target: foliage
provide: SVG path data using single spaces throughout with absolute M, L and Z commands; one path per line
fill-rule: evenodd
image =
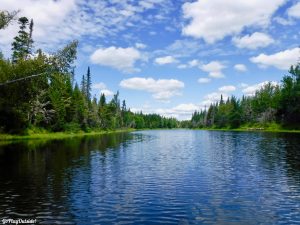
M 210 105 L 209 110 L 203 110 L 199 112 L 195 112 L 192 116 L 191 121 L 185 121 L 183 126 L 194 128 L 233 128 L 246 127 L 252 124 L 254 126 L 263 128 L 264 127 L 278 127 L 278 124 L 284 127 L 300 129 L 300 64 L 297 65 L 290 68 L 290 74 L 284 77 L 281 85 L 273 85 L 269 83 L 256 92 L 254 96 L 244 96 L 239 100 L 234 97 L 232 97 L 225 102 L 224 103 L 222 95 L 220 101 Z
M 177 120 L 163 117 L 158 115 L 145 115 L 141 113 L 132 113 L 126 106 L 125 100 L 121 103 L 118 91 L 108 103 L 104 94 L 100 94 L 98 102 L 96 96 L 92 99 L 91 94 L 92 74 L 90 68 L 87 69 L 87 74 L 83 76 L 80 88 L 76 82 L 73 86 L 74 67 L 74 63 L 76 59 L 78 42 L 74 41 L 64 47 L 52 55 L 46 55 L 40 49 L 33 55 L 33 42 L 32 37 L 33 25 L 33 21 L 30 22 L 26 17 L 19 18 L 20 29 L 18 35 L 14 38 L 12 58 L 9 61 L 0 56 L 0 84 L 2 82 L 0 96 L 0 131 L 14 133 L 25 133 L 29 130 L 41 129 L 45 129 L 49 131 L 62 131 L 73 132 L 95 130 L 108 130 L 122 128 L 135 128 L 139 129 L 148 128 L 174 128 L 180 126 Z
M 18 11 L 9 12 L 7 11 L 1 11 L 0 9 L 0 30 L 6 28 L 10 22 L 14 19 L 18 12 Z
M 22 17 L 18 20 L 20 27 L 20 29 L 17 36 L 14 38 L 14 42 L 12 44 L 12 52 L 13 50 L 12 61 L 15 63 L 20 60 L 26 60 L 32 53 L 32 48 L 33 42 L 32 38 L 33 26 L 33 20 L 29 21 L 26 17 Z M 26 31 L 28 24 L 29 26 L 29 32 Z

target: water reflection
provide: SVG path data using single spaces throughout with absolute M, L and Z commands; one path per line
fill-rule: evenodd
M 94 137 L 74 138 L 61 141 L 40 142 L 36 141 L 14 143 L 0 147 L 0 218 L 36 218 L 40 224 L 68 223 L 73 224 L 108 224 L 123 223 L 137 224 L 158 223 L 165 224 L 232 223 L 247 224 L 268 223 L 300 223 L 300 153 L 299 149 L 300 139 L 298 134 L 246 133 L 235 132 L 173 130 L 169 131 L 146 131 L 105 135 Z
M 27 218 L 33 216 L 39 220 L 37 221 L 48 223 L 73 221 L 73 216 L 70 212 L 69 207 L 70 188 L 72 185 L 73 176 L 73 171 L 87 170 L 90 166 L 90 159 L 93 149 L 98 151 L 105 157 L 108 153 L 107 149 L 118 149 L 121 144 L 126 147 L 126 141 L 132 139 L 128 133 L 121 133 L 92 137 L 74 138 L 63 140 L 47 141 L 28 141 L 2 146 L 0 148 L 0 218 Z

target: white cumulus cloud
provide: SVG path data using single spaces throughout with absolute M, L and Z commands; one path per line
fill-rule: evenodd
M 106 85 L 102 82 L 98 82 L 100 83 L 95 83 L 92 85 L 92 89 L 99 90 L 100 92 L 100 94 L 104 94 L 106 96 L 113 96 L 114 94 L 114 92 L 110 91 L 112 90 L 107 89 Z
M 184 104 L 180 104 L 171 108 L 162 108 L 152 109 L 147 107 L 141 108 L 132 108 L 131 110 L 134 112 L 142 112 L 147 114 L 154 113 L 159 114 L 166 117 L 174 117 L 180 120 L 189 119 L 190 119 L 192 115 L 195 111 L 199 111 L 201 109 L 200 105 L 195 104 L 191 103 L 182 103 Z
M 102 82 L 98 83 L 94 83 L 92 86 L 93 89 L 101 89 L 99 90 L 104 89 L 106 88 L 106 85 Z
M 296 64 L 299 59 L 300 53 L 300 48 L 295 48 L 291 49 L 286 49 L 288 50 L 278 52 L 274 54 L 269 55 L 263 54 L 263 53 L 255 57 L 250 58 L 250 61 L 257 64 L 262 67 L 266 67 L 273 66 L 279 69 L 283 70 L 287 70 L 291 67 L 289 66 Z
M 199 78 L 198 81 L 198 83 L 202 84 L 211 82 L 211 79 L 209 78 Z
M 185 64 L 181 64 L 176 67 L 179 69 L 185 69 L 189 67 Z
M 191 103 L 187 103 L 189 104 L 181 104 L 176 106 L 172 108 L 166 109 L 159 109 L 155 110 L 155 112 L 164 116 L 169 117 L 174 117 L 178 119 L 190 119 L 193 113 L 200 110 L 200 108 L 198 105 Z
M 134 77 L 133 78 L 125 79 L 120 82 L 120 86 L 123 88 L 135 90 L 146 91 L 152 94 L 152 97 L 157 100 L 165 102 L 169 101 L 171 97 L 177 96 L 181 94 L 181 89 L 185 88 L 184 87 L 184 83 L 181 81 L 174 79 L 160 79 L 156 80 L 152 78 Z
M 199 68 L 204 71 L 209 73 L 209 76 L 213 78 L 223 78 L 224 76 L 224 74 L 222 72 L 223 69 L 227 67 L 220 62 L 218 61 L 211 61 L 210 63 L 201 65 Z
M 268 46 L 273 43 L 275 42 L 273 38 L 266 34 L 258 32 L 256 32 L 250 35 L 246 35 L 242 37 L 234 37 L 232 40 L 235 45 L 239 48 L 242 48 L 255 49 Z
M 114 91 L 113 93 L 112 91 L 107 89 L 104 89 L 100 91 L 100 93 L 105 95 L 106 96 L 113 96 L 114 95 Z
M 191 36 L 195 38 L 203 38 L 208 43 L 213 43 L 216 41 L 220 40 L 229 35 L 238 34 L 246 27 L 256 26 L 265 27 L 269 25 L 271 17 L 274 13 L 286 0 L 267 0 L 263 1 L 259 0 L 253 0 L 249 1 L 241 0 L 227 0 L 224 5 L 224 0 L 196 0 L 198 1 L 183 3 L 183 14 L 184 18 L 189 20 L 189 23 L 183 27 L 182 32 L 184 35 Z
M 236 87 L 231 85 L 227 85 L 229 86 L 223 86 L 218 89 L 220 92 L 231 92 L 236 90 Z
M 110 47 L 97 49 L 90 57 L 92 63 L 117 69 L 123 72 L 129 73 L 133 72 L 137 70 L 134 66 L 136 61 L 142 59 L 142 56 L 140 52 L 136 49 L 131 47 L 125 48 L 124 48 L 112 46 Z
M 204 96 L 204 99 L 201 104 L 204 108 L 204 106 L 208 107 L 210 104 L 215 103 L 219 101 L 220 101 L 222 95 L 223 99 L 224 100 L 225 100 L 229 97 L 226 93 L 222 92 L 213 92 L 211 93 L 210 93 Z
M 240 82 L 239 87 L 244 88 L 248 87 L 249 85 L 245 83 L 241 83 Z
M 135 47 L 138 49 L 144 49 L 148 46 L 142 43 L 135 43 Z
M 236 64 L 235 66 L 234 64 L 234 69 L 237 71 L 242 72 L 246 72 L 247 71 L 247 67 L 243 64 Z
M 300 18 L 300 2 L 298 2 L 298 3 L 294 5 L 290 8 L 288 10 L 288 15 L 291 17 Z
M 286 26 L 287 25 L 293 25 L 294 23 L 294 21 L 290 18 L 286 19 L 281 17 L 275 17 L 273 20 L 279 24 Z
M 196 59 L 194 59 L 189 61 L 185 64 L 181 64 L 176 67 L 180 69 L 185 69 L 189 68 L 198 67 L 200 66 L 200 62 Z
M 195 59 L 188 62 L 189 67 L 195 67 L 199 65 L 199 61 Z
M 41 46 L 46 47 L 46 50 L 49 50 L 48 46 L 52 46 L 53 43 L 59 43 L 63 40 L 69 40 L 69 41 L 78 37 L 77 32 L 73 32 L 78 28 L 66 28 L 66 20 L 71 20 L 75 25 L 75 19 L 68 19 L 68 15 L 73 11 L 73 12 L 77 10 L 77 8 L 75 0 L 54 1 L 52 0 L 37 1 L 33 0 L 24 0 L 20 1 L 16 0 L 0 0 L 0 9 L 10 11 L 19 10 L 18 17 L 24 16 L 34 20 L 33 34 L 33 38 L 35 42 L 35 46 Z M 16 36 L 19 29 L 19 25 L 16 20 L 12 22 L 8 27 L 0 32 L 0 47 L 7 55 L 11 53 L 11 48 L 10 44 L 13 42 L 13 38 Z M 56 29 L 59 25 L 61 29 Z M 58 33 L 61 35 L 54 35 Z
M 172 56 L 166 56 L 164 57 L 159 57 L 155 59 L 155 63 L 160 65 L 171 64 L 177 62 L 177 60 Z
M 106 43 L 116 39 L 121 32 L 129 28 L 147 29 L 152 21 L 148 23 L 140 23 L 139 21 L 144 20 L 143 16 L 147 11 L 152 10 L 157 7 L 161 9 L 159 13 L 160 16 L 167 15 L 170 11 L 170 4 L 169 0 L 164 1 L 158 0 L 136 1 L 127 1 L 105 0 L 107 1 L 91 0 L 86 1 L 84 0 L 0 0 L 0 9 L 9 11 L 20 10 L 19 16 L 25 16 L 34 20 L 34 28 L 33 37 L 37 48 L 42 48 L 50 51 L 55 49 L 74 39 L 80 40 L 82 38 L 90 37 Z M 12 41 L 18 30 L 18 26 L 16 22 L 0 32 L 0 43 L 2 48 L 7 47 L 10 49 L 9 45 Z
M 268 81 L 265 81 L 260 83 L 252 85 L 249 86 L 244 84 L 243 86 L 246 87 L 241 91 L 247 96 L 253 96 L 256 92 L 257 91 L 259 90 L 270 82 L 271 84 L 271 85 L 275 86 L 279 84 L 278 83 L 273 81 L 272 82 Z

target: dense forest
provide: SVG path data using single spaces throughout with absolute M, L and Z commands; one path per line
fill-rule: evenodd
M 76 58 L 78 41 L 73 41 L 55 53 L 50 55 L 45 53 L 40 49 L 34 52 L 34 42 L 32 38 L 34 27 L 33 19 L 29 21 L 25 16 L 18 19 L 19 27 L 19 31 L 12 44 L 12 57 L 6 60 L 1 52 L 0 57 L 0 133 L 25 133 L 36 128 L 43 129 L 50 131 L 79 131 L 102 130 L 124 128 L 134 128 L 138 129 L 147 128 L 175 128 L 179 126 L 179 122 L 173 118 L 166 118 L 159 115 L 153 114 L 146 115 L 141 113 L 133 113 L 126 106 L 126 102 L 119 99 L 119 91 L 108 102 L 105 95 L 97 96 L 91 96 L 92 73 L 88 67 L 87 72 L 82 78 L 80 85 L 76 83 L 74 78 L 75 68 L 73 65 Z M 5 29 L 17 13 L 0 12 L 0 29 Z
M 256 92 L 254 96 L 243 96 L 240 100 L 233 96 L 225 100 L 221 96 L 220 101 L 210 105 L 207 109 L 193 114 L 191 120 L 183 122 L 183 126 L 194 128 L 231 128 L 248 127 L 265 128 L 272 127 L 276 129 L 280 128 L 295 129 L 300 129 L 300 62 L 295 66 L 292 65 L 288 75 L 284 76 L 281 85 L 273 85 L 272 83 L 268 83 Z

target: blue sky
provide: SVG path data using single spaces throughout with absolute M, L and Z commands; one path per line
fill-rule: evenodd
M 189 1 L 179 0 L 175 1 L 167 0 L 93 0 L 89 1 L 79 0 L 62 0 L 58 1 L 48 0 L 1 0 L 0 8 L 6 10 L 20 10 L 20 14 L 34 19 L 34 37 L 36 49 L 40 47 L 50 54 L 70 41 L 76 39 L 80 42 L 76 67 L 76 78 L 79 83 L 82 76 L 90 65 L 93 84 L 93 95 L 99 96 L 102 91 L 108 98 L 119 89 L 121 99 L 126 99 L 127 105 L 134 111 L 142 111 L 146 113 L 157 113 L 167 116 L 174 116 L 180 119 L 190 118 L 193 111 L 202 109 L 220 98 L 221 93 L 224 97 L 232 95 L 251 95 L 265 83 L 269 81 L 276 85 L 287 72 L 290 65 L 296 63 L 300 56 L 299 42 L 300 32 L 300 1 L 290 0 L 253 0 L 249 1 L 239 0 L 197 0 Z M 0 48 L 8 57 L 10 54 L 10 44 L 18 29 L 16 22 L 0 33 Z

